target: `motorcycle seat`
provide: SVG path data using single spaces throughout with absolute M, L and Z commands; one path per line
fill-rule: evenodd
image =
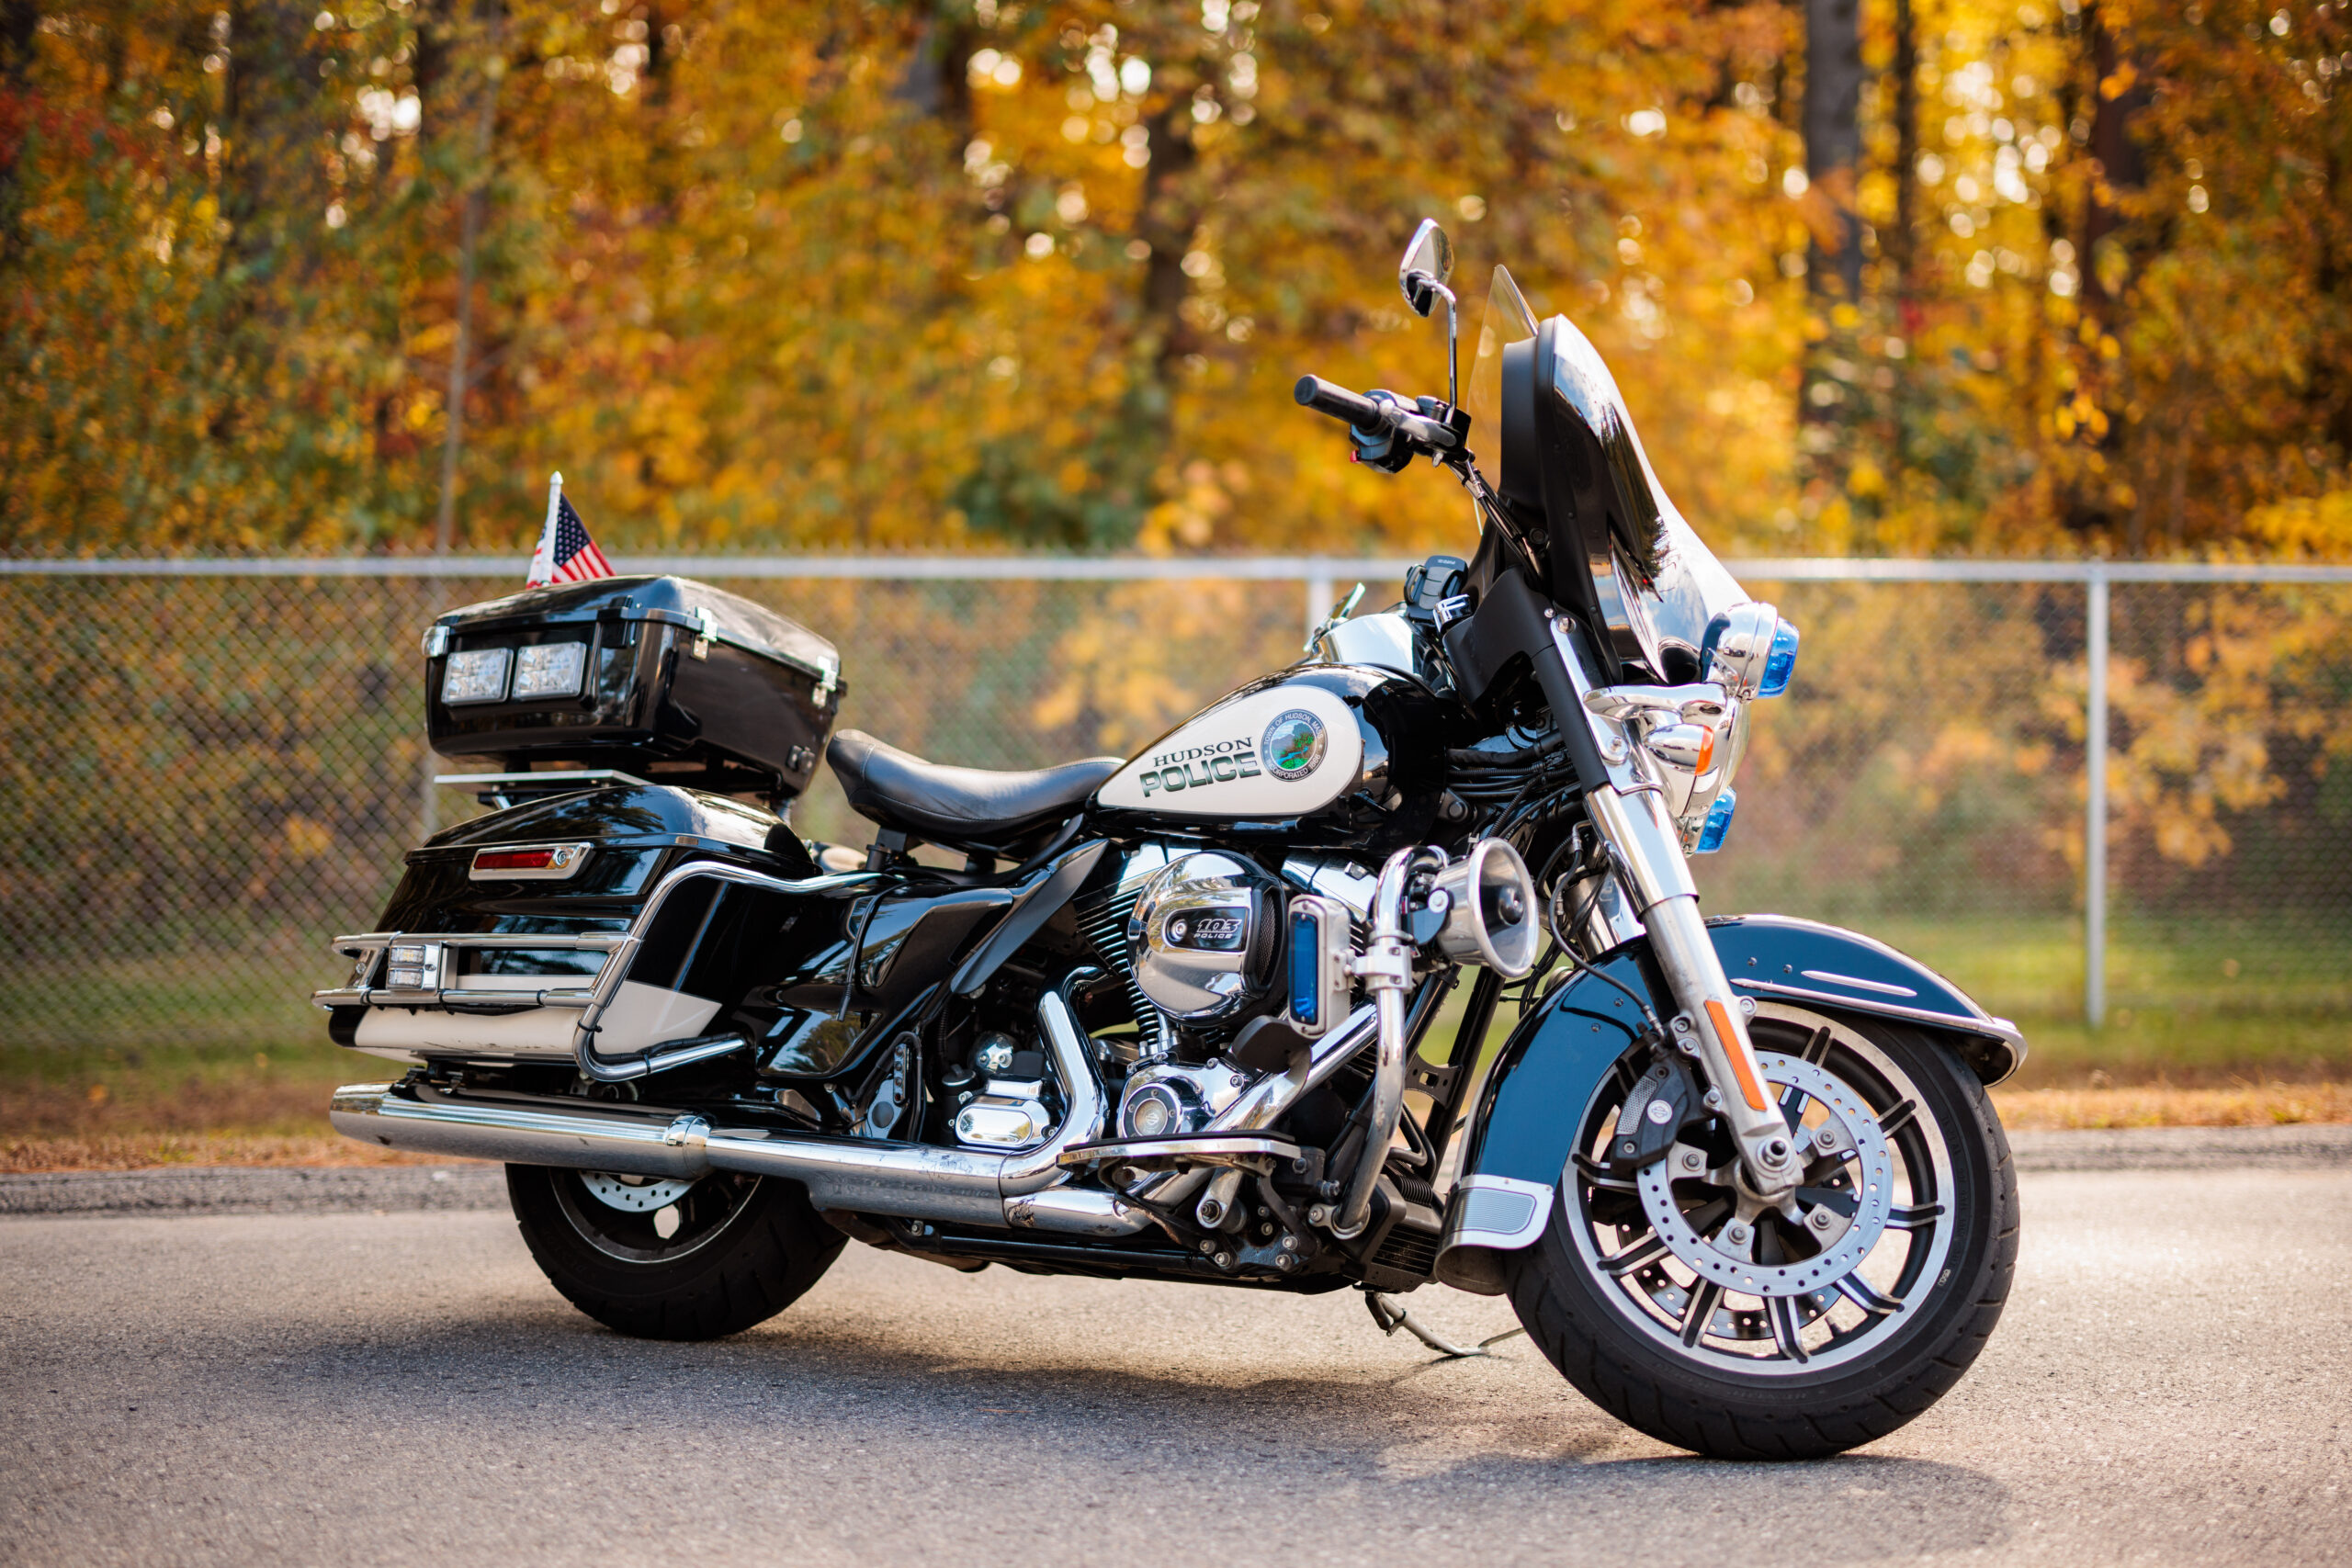
M 1000 772 L 934 764 L 890 746 L 854 728 L 836 733 L 826 754 L 852 807 L 876 823 L 948 846 L 979 843 L 1003 844 L 1038 828 L 1065 818 L 1125 763 L 1119 757 L 1096 757 L 1035 771 Z

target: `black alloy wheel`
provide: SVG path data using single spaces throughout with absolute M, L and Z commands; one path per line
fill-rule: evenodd
M 1728 1459 L 1804 1459 L 1838 1452 L 1888 1434 L 1926 1410 L 1963 1375 L 1998 1320 L 2015 1268 L 2019 1211 L 2007 1140 L 1984 1089 L 1951 1047 L 1917 1028 L 1767 1002 L 1750 1022 L 1760 1062 L 1809 1167 L 1796 1192 L 1771 1203 L 1744 1187 L 1727 1127 L 1701 1103 L 1690 1106 L 1668 1155 L 1634 1173 L 1607 1164 L 1619 1122 L 1650 1059 L 1645 1047 L 1623 1060 L 1587 1105 L 1544 1236 L 1516 1257 L 1510 1294 L 1532 1340 L 1579 1391 L 1626 1423 L 1674 1446 Z

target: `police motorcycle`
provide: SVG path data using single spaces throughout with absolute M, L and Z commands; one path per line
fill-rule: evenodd
M 1299 661 L 1221 698 L 1137 754 L 1004 773 L 935 764 L 832 723 L 843 688 L 835 650 L 807 628 L 737 596 L 676 578 L 626 577 L 539 589 L 442 615 L 426 637 L 428 729 L 436 750 L 504 765 L 467 778 L 497 807 L 414 849 L 377 931 L 337 939 L 352 975 L 316 998 L 338 1043 L 408 1069 L 334 1095 L 334 1126 L 383 1147 L 504 1161 L 519 1229 L 550 1281 L 585 1314 L 628 1335 L 704 1340 L 781 1312 L 854 1240 L 954 1268 L 1150 1279 L 1306 1293 L 1357 1288 L 1393 1328 L 1396 1294 L 1430 1282 L 1510 1299 L 1534 1345 L 1592 1401 L 1661 1441 L 1720 1457 L 1815 1457 L 1875 1439 L 1928 1408 L 1968 1367 L 1999 1316 L 2016 1256 L 2018 1206 L 2004 1134 L 1984 1092 L 2019 1065 L 2023 1038 L 1928 968 L 1863 935 L 1787 917 L 1703 915 L 1688 858 L 1722 843 L 1756 705 L 1787 687 L 1799 638 L 1770 605 L 1749 600 L 1664 496 L 1608 367 L 1566 318 L 1537 321 L 1506 271 L 1495 271 L 1465 411 L 1457 391 L 1451 245 L 1424 223 L 1399 272 L 1411 308 L 1447 310 L 1448 398 L 1358 394 L 1307 376 L 1297 401 L 1346 423 L 1359 459 L 1393 473 L 1426 457 L 1469 491 L 1480 532 L 1470 558 L 1431 557 L 1386 610 L 1337 609 Z M 875 836 L 864 852 L 804 841 L 785 818 L 822 754 Z

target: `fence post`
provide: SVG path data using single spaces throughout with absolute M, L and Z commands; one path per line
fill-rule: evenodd
M 1305 586 L 1306 635 L 1310 637 L 1329 614 L 1336 596 L 1333 576 L 1329 559 L 1319 556 L 1309 558 Z
M 2086 1022 L 2093 1028 L 2102 1027 L 2106 1015 L 2108 736 L 2109 729 L 2109 582 L 2104 563 L 2090 563 L 2086 580 L 2087 680 L 2086 751 L 2086 784 L 2085 863 L 2085 1009 Z

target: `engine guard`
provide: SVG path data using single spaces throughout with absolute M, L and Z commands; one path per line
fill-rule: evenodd
M 1449 1201 L 1434 1278 L 1474 1293 L 1498 1294 L 1504 1290 L 1502 1255 L 1534 1244 L 1544 1228 L 1582 1111 L 1614 1063 L 1639 1038 L 1643 1024 L 1634 1005 L 1615 985 L 1580 973 L 1559 987 L 1515 1028 L 1495 1057 L 1476 1099 L 1465 1156 Z M 1849 931 L 1789 917 L 1753 914 L 1710 919 L 1709 932 L 1734 987 L 1758 998 L 1797 1000 L 1826 1010 L 1894 1018 L 1943 1034 L 1987 1087 L 2007 1079 L 2026 1057 L 2026 1042 L 2014 1023 L 1992 1016 L 1947 979 L 1883 942 Z M 1593 967 L 1639 994 L 1654 995 L 1644 974 L 1647 955 L 1640 938 L 1602 957 Z

